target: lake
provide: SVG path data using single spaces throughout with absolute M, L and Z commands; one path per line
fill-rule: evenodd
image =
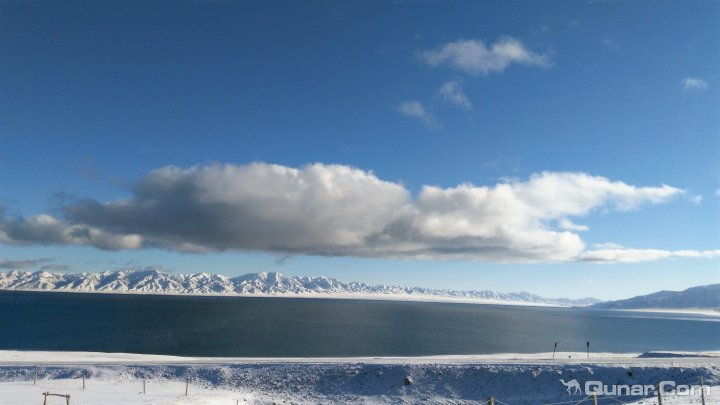
M 558 351 L 585 351 L 587 341 L 591 341 L 591 352 L 643 352 L 653 350 L 699 351 L 720 349 L 720 318 L 707 316 L 651 313 L 635 313 L 587 309 L 416 302 L 290 298 L 207 297 L 0 291 L 0 349 L 116 352 L 161 354 L 189 356 L 296 357 L 395 356 L 552 352 L 554 342 L 558 342 Z

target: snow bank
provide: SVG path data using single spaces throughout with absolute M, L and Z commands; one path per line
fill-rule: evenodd
M 618 355 L 579 360 L 580 353 L 569 354 L 573 359 L 551 360 L 547 353 L 529 356 L 453 356 L 422 358 L 322 359 L 213 359 L 111 354 L 0 352 L 0 404 L 40 403 L 40 393 L 49 390 L 73 395 L 73 405 L 106 403 L 121 404 L 181 404 L 290 403 L 313 404 L 326 403 L 479 403 L 492 395 L 501 404 L 548 404 L 580 400 L 585 396 L 568 394 L 559 380 L 585 382 L 593 379 L 608 384 L 633 384 L 654 385 L 663 380 L 672 380 L 679 384 L 696 384 L 701 376 L 711 389 L 707 404 L 720 404 L 720 358 L 717 353 L 702 353 L 703 357 L 633 357 Z M 635 397 L 606 397 L 599 403 L 634 402 L 649 404 L 651 400 Z M 700 397 L 666 398 L 665 404 L 691 403 Z M 184 397 L 185 381 L 189 382 L 189 397 Z M 141 394 L 144 379 L 149 390 L 147 394 Z M 87 390 L 81 390 L 83 375 L 86 379 Z M 36 374 L 38 379 L 37 386 L 31 381 Z M 36 361 L 46 355 L 45 361 Z

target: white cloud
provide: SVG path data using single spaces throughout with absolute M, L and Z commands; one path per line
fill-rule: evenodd
M 689 90 L 704 90 L 708 88 L 708 82 L 700 78 L 694 78 L 690 77 L 682 80 L 682 85 L 684 90 L 688 91 Z
M 528 180 L 513 180 L 490 186 L 461 185 L 454 187 L 423 186 L 416 198 L 401 184 L 380 179 L 371 172 L 343 165 L 313 164 L 297 168 L 261 163 L 246 165 L 213 165 L 183 169 L 171 166 L 152 171 L 135 184 L 130 198 L 103 203 L 88 199 L 66 205 L 62 219 L 46 215 L 14 219 L 0 218 L 0 242 L 11 244 L 42 244 L 87 245 L 109 250 L 155 248 L 186 252 L 237 251 L 264 251 L 282 255 L 300 254 L 423 259 L 463 259 L 501 262 L 626 261 L 632 250 L 614 246 L 600 246 L 588 251 L 577 233 L 587 228 L 571 222 L 569 218 L 585 216 L 595 211 L 630 210 L 644 205 L 666 202 L 685 191 L 669 186 L 639 187 L 589 174 L 545 172 L 533 175 Z M 701 253 L 682 253 L 685 257 L 708 257 Z M 664 257 L 656 254 L 642 256 L 650 259 Z M 556 223 L 565 229 L 552 229 Z
M 466 94 L 464 92 L 461 85 L 458 81 L 449 81 L 442 85 L 439 92 L 443 99 L 456 105 L 467 110 L 472 110 L 472 105 Z
M 564 218 L 559 221 L 559 227 L 565 230 L 579 232 L 584 231 L 588 231 L 589 227 L 585 225 L 576 224 L 569 220 L 565 218 Z
M 693 195 L 689 197 L 692 203 L 697 205 L 702 203 L 703 197 L 702 195 Z
M 430 129 L 440 129 L 440 126 L 433 114 L 426 110 L 422 103 L 416 100 L 409 100 L 401 103 L 397 108 L 398 111 L 404 115 L 410 117 L 420 120 Z
M 619 247 L 615 248 L 592 250 L 584 252 L 579 256 L 580 261 L 584 261 L 614 263 L 636 263 L 671 258 L 715 258 L 720 257 L 720 250 L 705 250 L 701 251 L 693 250 L 671 250 L 649 249 L 636 249 Z
M 530 50 L 519 40 L 505 36 L 494 43 L 487 46 L 484 41 L 472 39 L 468 40 L 460 40 L 443 45 L 435 49 L 419 52 L 420 59 L 431 66 L 446 65 L 469 74 L 478 75 L 504 71 L 511 64 L 546 67 L 550 65 L 548 55 L 534 52 Z

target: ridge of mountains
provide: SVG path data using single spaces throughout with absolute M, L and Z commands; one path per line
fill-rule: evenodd
M 682 291 L 663 291 L 622 300 L 611 301 L 594 304 L 591 308 L 606 309 L 689 309 L 693 308 L 702 309 L 720 309 L 720 284 L 713 284 L 709 285 L 692 287 Z
M 594 298 L 571 299 L 563 298 L 547 298 L 526 292 L 506 293 L 483 290 L 469 290 L 465 291 L 416 287 L 373 285 L 357 282 L 342 282 L 332 278 L 288 276 L 274 272 L 251 273 L 231 278 L 223 275 L 207 273 L 187 274 L 168 273 L 153 269 L 103 271 L 99 273 L 53 273 L 44 271 L 30 272 L 16 270 L 0 273 L 0 290 L 34 290 L 88 292 L 201 295 L 206 294 L 240 296 L 296 296 L 395 299 L 435 299 L 464 300 L 493 303 L 564 306 L 588 306 L 602 301 Z

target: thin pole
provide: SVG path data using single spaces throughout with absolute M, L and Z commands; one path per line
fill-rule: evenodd
M 591 342 L 587 341 L 587 357 L 589 360 L 589 351 L 590 343 Z
M 186 383 L 185 396 L 189 395 L 188 394 L 188 390 L 189 380 L 186 380 Z
M 593 405 L 598 405 L 596 393 L 597 392 L 593 392 Z
M 489 397 L 488 400 L 488 404 L 490 405 L 494 405 L 494 397 Z
M 553 360 L 555 357 L 556 351 L 558 343 L 559 342 L 555 342 L 554 346 L 553 355 Z
M 662 405 L 662 396 L 661 389 L 659 384 L 656 385 L 657 389 L 658 405 Z
M 143 378 L 143 394 L 147 393 L 146 392 L 146 382 Z
M 33 375 L 33 385 L 36 385 L 37 371 L 35 371 Z
M 704 387 L 704 383 L 703 378 L 704 377 L 700 376 L 701 398 L 701 404 L 704 405 L 705 405 Z
M 82 381 L 82 388 L 84 391 L 85 387 L 85 377 L 83 374 Z

